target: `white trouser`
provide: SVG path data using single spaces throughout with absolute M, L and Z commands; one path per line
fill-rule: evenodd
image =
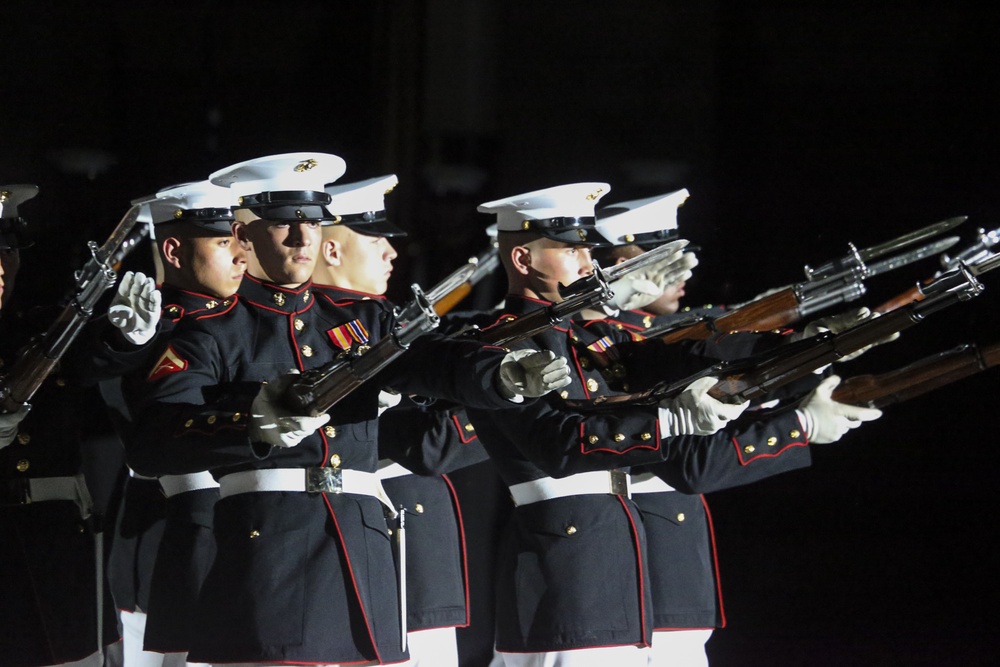
M 402 663 L 398 663 L 399 667 L 459 667 L 456 631 L 454 627 L 432 629 L 407 632 L 407 642 L 410 660 Z
M 564 651 L 533 653 L 499 653 L 506 667 L 646 667 L 648 663 L 648 649 L 634 646 L 615 646 L 611 647 L 589 648 Z
M 705 649 L 705 645 L 712 634 L 712 629 L 698 629 L 696 630 L 659 631 L 653 633 L 648 665 L 652 667 L 708 667 L 709 663 Z
M 102 667 L 104 660 L 104 655 L 103 651 L 96 651 L 96 652 L 80 660 L 63 663 L 59 663 L 49 666 L 52 667 Z
M 122 610 L 121 615 L 123 648 L 123 667 L 194 667 L 205 663 L 188 663 L 186 659 L 187 653 L 161 653 L 143 650 L 143 641 L 147 618 L 146 614 L 140 611 L 130 612 Z

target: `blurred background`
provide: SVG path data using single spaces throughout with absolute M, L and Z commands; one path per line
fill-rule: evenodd
M 249 158 L 294 151 L 335 152 L 348 162 L 344 183 L 394 172 L 401 179 L 388 204 L 398 223 L 412 234 L 400 243 L 392 294 L 401 299 L 411 281 L 428 287 L 484 247 L 490 218 L 474 210 L 482 202 L 563 183 L 598 180 L 612 184 L 602 205 L 688 188 L 692 195 L 679 214 L 681 234 L 699 246 L 701 263 L 687 289 L 686 305 L 739 302 L 770 288 L 803 280 L 802 266 L 827 260 L 951 216 L 970 216 L 958 231 L 964 244 L 974 242 L 977 228 L 1000 228 L 1000 127 L 1000 6 L 967 2 L 844 3 L 823 1 L 656 0 L 509 2 L 498 0 L 398 0 L 388 2 L 181 0 L 165 3 L 5 0 L 0 93 L 0 183 L 36 183 L 42 193 L 20 209 L 40 242 L 26 253 L 18 290 L 52 302 L 64 295 L 88 239 L 103 241 L 133 199 Z M 813 468 L 712 496 L 728 624 L 708 644 L 713 665 L 994 665 L 1000 653 L 995 638 L 997 512 L 994 491 L 1000 438 L 989 414 L 998 405 L 996 369 L 888 410 L 883 419 L 818 452 Z M 842 375 L 885 371 L 966 341 L 992 342 L 997 337 L 999 272 L 984 277 L 985 294 L 929 319 L 892 344 L 843 366 Z M 931 259 L 870 280 L 863 304 L 873 306 L 939 269 Z M 499 296 L 497 283 L 484 285 L 467 305 L 489 307 Z

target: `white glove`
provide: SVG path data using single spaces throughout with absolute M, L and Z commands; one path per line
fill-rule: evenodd
M 160 315 L 161 295 L 155 286 L 155 280 L 140 273 L 129 271 L 124 274 L 109 308 L 108 317 L 112 324 L 120 330 L 127 340 L 136 345 L 142 345 L 148 342 L 155 334 Z
M 401 401 L 402 395 L 391 390 L 386 390 L 384 389 L 379 391 L 378 402 L 378 415 L 380 416 L 387 410 L 398 405 Z
M 841 378 L 835 374 L 825 379 L 802 401 L 797 410 L 805 431 L 811 443 L 824 444 L 835 442 L 850 430 L 859 426 L 863 422 L 875 420 L 883 414 L 879 409 L 854 406 L 837 402 L 831 398 L 832 391 L 839 385 Z
M 500 392 L 508 401 L 521 402 L 524 397 L 540 397 L 555 389 L 568 385 L 571 381 L 568 363 L 565 357 L 558 356 L 550 350 L 535 350 L 526 349 L 509 352 L 503 359 L 499 370 Z
M 659 411 L 661 437 L 668 437 L 682 435 L 711 435 L 723 428 L 732 420 L 738 417 L 749 406 L 749 400 L 739 404 L 724 403 L 710 396 L 708 392 L 718 381 L 716 377 L 706 376 L 694 381 L 676 397 L 661 401 Z
M 28 404 L 24 404 L 16 412 L 0 414 L 0 449 L 10 444 L 17 435 L 19 424 L 25 417 L 32 407 Z
M 837 315 L 820 318 L 806 325 L 803 330 L 795 339 L 807 338 L 826 332 L 837 334 L 852 328 L 867 320 L 878 317 L 881 313 L 871 311 L 866 306 Z M 874 346 L 893 341 L 899 338 L 899 332 L 895 332 L 887 337 L 844 356 L 837 360 L 838 362 L 849 361 L 857 358 Z
M 608 305 L 621 310 L 635 310 L 651 303 L 661 296 L 666 289 L 690 279 L 692 275 L 691 269 L 698 264 L 697 256 L 691 252 L 677 251 L 657 263 L 638 271 L 629 274 L 611 283 L 610 287 L 614 294 Z
M 295 380 L 296 370 L 287 375 L 262 385 L 261 389 L 251 406 L 251 418 L 249 424 L 250 440 L 282 448 L 289 448 L 297 445 L 303 440 L 329 421 L 330 415 L 325 413 L 315 417 L 304 415 L 295 415 L 282 405 L 281 399 L 286 389 Z

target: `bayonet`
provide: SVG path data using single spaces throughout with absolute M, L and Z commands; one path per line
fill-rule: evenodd
M 902 235 L 886 242 L 862 249 L 858 249 L 852 242 L 848 244 L 849 251 L 846 257 L 828 262 L 816 268 L 807 265 L 804 270 L 808 281 L 820 280 L 849 271 L 856 271 L 861 279 L 868 276 L 866 262 L 941 234 L 952 229 L 967 220 L 967 216 L 956 216 Z
M 949 236 L 935 241 L 915 249 L 901 253 L 890 258 L 867 264 L 867 273 L 869 277 L 881 274 L 901 267 L 931 256 L 942 253 L 957 244 L 961 239 L 956 236 Z

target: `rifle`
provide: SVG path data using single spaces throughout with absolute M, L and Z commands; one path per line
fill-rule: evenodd
M 516 318 L 512 317 L 484 329 L 475 328 L 463 333 L 472 335 L 483 344 L 506 347 L 536 335 L 550 328 L 563 319 L 585 309 L 598 307 L 612 298 L 613 294 L 609 284 L 633 272 L 640 270 L 673 254 L 682 249 L 689 243 L 685 240 L 677 240 L 657 247 L 607 269 L 602 268 L 595 261 L 593 273 L 576 281 L 571 285 L 560 290 L 562 300 Z
M 942 254 L 941 261 L 942 267 L 946 271 L 955 269 L 960 263 L 971 264 L 976 263 L 990 255 L 990 249 L 1000 243 L 1000 228 L 988 232 L 981 228 L 977 230 L 978 236 L 977 241 L 954 255 Z M 931 283 L 935 277 L 940 275 L 939 271 L 934 277 L 923 281 L 906 291 L 887 301 L 875 308 L 875 312 L 884 313 L 912 302 L 923 298 L 922 286 Z
M 816 268 L 804 267 L 807 280 L 781 289 L 771 294 L 739 306 L 719 317 L 695 316 L 643 333 L 646 338 L 657 337 L 668 343 L 684 340 L 703 340 L 719 333 L 768 330 L 787 326 L 821 310 L 858 299 L 867 292 L 863 280 L 944 251 L 959 241 L 957 237 L 948 237 L 877 262 L 870 261 L 889 252 L 922 240 L 952 228 L 966 220 L 966 216 L 958 216 L 926 227 L 881 244 L 860 250 L 849 243 L 849 252 L 843 257 L 825 263 Z
M 706 375 L 719 379 L 708 393 L 720 401 L 737 403 L 759 398 L 776 389 L 801 378 L 845 356 L 918 324 L 931 314 L 958 302 L 966 301 L 980 294 L 985 287 L 975 277 L 1000 266 L 1000 254 L 995 254 L 971 266 L 960 265 L 925 287 L 926 297 L 880 317 L 869 319 L 851 329 L 835 334 L 828 332 L 789 344 L 764 354 L 733 362 L 721 362 L 679 381 L 659 383 L 650 389 L 640 393 L 598 397 L 590 401 L 565 401 L 568 406 L 577 409 L 609 409 L 625 404 L 656 404 L 662 399 L 676 396 L 695 380 Z
M 488 249 L 476 256 L 469 258 L 467 264 L 459 268 L 434 288 L 427 292 L 427 298 L 434 306 L 435 313 L 442 316 L 451 310 L 470 293 L 473 288 L 484 278 L 492 273 L 500 264 L 498 244 L 494 239 Z
M 75 272 L 75 287 L 74 292 L 54 322 L 42 336 L 34 341 L 21 353 L 11 371 L 0 380 L 0 411 L 12 412 L 31 399 L 43 382 L 53 371 L 61 358 L 93 313 L 93 309 L 102 294 L 114 285 L 117 277 L 111 262 L 134 226 L 139 216 L 140 206 L 133 206 L 128 211 L 102 246 L 93 241 L 87 242 L 91 257 L 81 269 Z
M 398 322 L 391 333 L 370 346 L 366 345 L 357 346 L 322 367 L 305 371 L 286 390 L 283 399 L 287 407 L 301 415 L 317 416 L 327 411 L 405 352 L 416 338 L 436 328 L 440 324 L 440 319 L 429 300 L 416 283 L 411 286 L 414 297 L 400 312 L 405 321 Z
M 881 408 L 905 401 L 1000 364 L 1000 341 L 982 347 L 975 343 L 963 344 L 949 350 L 924 358 L 897 370 L 878 375 L 862 375 L 848 378 L 835 389 L 832 395 L 833 399 L 842 403 Z

